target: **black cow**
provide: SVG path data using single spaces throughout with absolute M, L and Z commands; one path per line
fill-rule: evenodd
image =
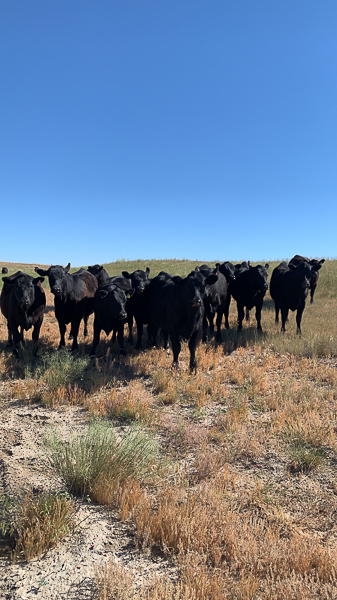
M 144 291 L 149 282 L 149 276 L 150 270 L 147 266 L 145 273 L 143 270 L 137 270 L 130 274 L 128 271 L 122 271 L 122 276 L 125 278 L 130 280 L 130 286 L 135 292 L 133 296 L 129 299 L 126 305 L 128 327 L 129 329 L 129 335 L 128 339 L 129 343 L 133 343 L 133 335 L 132 331 L 133 325 L 133 320 L 139 304 L 140 302 L 140 297 Z
M 310 283 L 310 303 L 313 304 L 314 300 L 314 294 L 317 286 L 319 275 L 318 271 L 321 267 L 325 260 L 325 259 L 318 260 L 316 259 L 310 259 L 299 255 L 295 255 L 288 263 L 296 266 L 301 263 L 304 262 L 308 263 L 311 267 L 316 267 L 316 269 L 312 271 Z
M 3 268 L 2 266 L 2 274 L 8 274 L 8 268 L 4 266 Z
M 103 266 L 97 264 L 92 266 L 88 266 L 87 270 L 96 277 L 99 286 L 106 282 L 109 278 L 109 275 Z
M 0 303 L 1 311 L 7 320 L 8 336 L 8 346 L 14 346 L 14 353 L 17 354 L 17 351 L 23 342 L 23 331 L 28 330 L 33 327 L 32 337 L 34 349 L 34 354 L 36 354 L 40 330 L 43 320 L 46 303 L 45 293 L 41 286 L 45 277 L 39 277 L 35 278 L 25 273 L 20 271 L 8 277 L 2 277 L 4 283 L 0 298 Z
M 225 261 L 223 264 L 217 263 L 216 264 L 217 271 L 221 272 L 225 276 L 227 283 L 228 288 L 227 292 L 227 296 L 224 309 L 225 323 L 225 328 L 229 330 L 229 311 L 231 299 L 231 287 L 235 280 L 235 267 L 230 261 Z
M 185 277 L 175 276 L 167 280 L 158 281 L 157 290 L 151 295 L 149 305 L 149 329 L 154 339 L 156 339 L 156 332 L 159 328 L 169 333 L 173 352 L 173 367 L 177 367 L 179 354 L 181 349 L 180 336 L 188 340 L 190 355 L 190 370 L 196 370 L 197 365 L 195 356 L 197 341 L 202 329 L 204 311 L 203 298 L 207 285 L 212 285 L 216 279 L 215 275 L 209 276 L 206 280 L 200 272 L 194 272 L 192 276 Z
M 228 293 L 228 286 L 226 278 L 217 268 L 214 269 L 207 265 L 203 265 L 198 268 L 205 278 L 213 274 L 216 275 L 217 279 L 213 284 L 207 287 L 207 292 L 204 296 L 204 306 L 205 310 L 203 322 L 203 341 L 207 343 L 208 339 L 207 331 L 208 325 L 211 335 L 214 331 L 214 316 L 217 315 L 216 322 L 217 330 L 216 341 L 220 343 L 221 341 L 221 327 L 222 317 L 226 310 Z
M 301 334 L 301 321 L 307 298 L 309 292 L 312 273 L 319 269 L 321 265 L 310 266 L 307 262 L 300 262 L 296 267 L 291 263 L 281 262 L 273 271 L 270 283 L 270 293 L 275 305 L 275 322 L 279 323 L 279 310 L 281 310 L 282 324 L 281 331 L 285 333 L 285 326 L 288 316 L 289 310 L 296 311 L 297 333 Z
M 263 300 L 268 287 L 267 281 L 269 264 L 253 266 L 241 263 L 240 267 L 235 270 L 235 280 L 231 286 L 231 294 L 237 303 L 238 317 L 238 331 L 242 331 L 242 322 L 244 318 L 244 307 L 249 311 L 255 306 L 256 310 L 255 316 L 257 323 L 257 330 L 262 332 L 261 321 L 261 312 L 263 304 Z
M 78 349 L 78 344 L 77 340 L 80 323 L 83 318 L 84 322 L 84 336 L 88 335 L 87 325 L 88 319 L 93 310 L 93 298 L 98 287 L 97 279 L 90 273 L 84 269 L 75 274 L 69 274 L 70 262 L 65 268 L 58 265 L 52 266 L 47 270 L 35 267 L 35 271 L 41 275 L 49 277 L 49 283 L 51 291 L 54 296 L 55 315 L 58 322 L 60 334 L 60 339 L 59 348 L 65 346 L 65 341 L 66 325 L 71 323 L 71 328 L 70 333 L 73 340 L 72 347 L 72 351 Z
M 138 298 L 134 313 L 137 329 L 137 341 L 136 348 L 141 350 L 142 344 L 143 326 L 149 324 L 150 320 L 150 306 L 151 298 L 162 288 L 165 283 L 173 278 L 173 275 L 167 273 L 162 270 L 157 276 L 152 279 L 149 279 L 144 291 Z M 157 345 L 157 329 L 150 326 L 148 326 L 148 346 Z M 161 330 L 164 338 L 164 348 L 168 349 L 168 343 L 169 335 L 167 330 Z
M 94 301 L 94 337 L 91 355 L 94 356 L 100 340 L 100 334 L 103 329 L 108 336 L 112 331 L 117 332 L 117 339 L 122 353 L 124 354 L 124 324 L 127 318 L 126 305 L 127 300 L 134 294 L 134 290 L 129 288 L 129 280 L 125 280 L 127 285 L 123 285 L 123 281 L 117 278 L 111 278 L 101 285 L 95 294 Z

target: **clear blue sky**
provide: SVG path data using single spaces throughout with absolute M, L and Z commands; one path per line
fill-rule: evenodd
M 116 260 L 141 258 L 242 259 L 251 260 L 289 258 L 295 253 L 321 257 L 337 257 L 337 0 L 163 0 L 2 0 L 0 4 L 0 202 L 1 206 L 0 261 L 84 265 Z

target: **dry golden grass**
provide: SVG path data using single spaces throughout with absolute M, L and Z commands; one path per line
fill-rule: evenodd
M 15 523 L 15 547 L 13 551 L 13 556 L 15 559 L 22 555 L 28 561 L 39 556 L 48 549 L 54 547 L 61 540 L 72 531 L 74 524 L 74 506 L 73 501 L 69 497 L 62 495 L 43 494 L 36 497 L 27 496 L 18 508 Z
M 167 575 L 134 592 L 137 600 L 155 598 L 163 600 L 278 599 L 336 598 L 337 542 L 335 520 L 337 509 L 337 409 L 337 320 L 331 317 L 336 313 L 335 267 L 331 260 L 322 270 L 314 305 L 306 307 L 302 325 L 303 337 L 296 336 L 294 316 L 291 312 L 286 334 L 280 335 L 269 296 L 262 314 L 263 335 L 256 334 L 253 314 L 240 335 L 235 331 L 236 309 L 231 307 L 230 321 L 233 329 L 223 333 L 223 344 L 199 345 L 197 351 L 198 371 L 190 375 L 188 347 L 183 342 L 178 372 L 171 369 L 172 356 L 158 348 L 136 353 L 126 343 L 127 357 L 121 357 L 117 348 L 107 346 L 103 336 L 97 359 L 85 365 L 90 342 L 81 341 L 78 361 L 66 382 L 53 385 L 57 377 L 50 368 L 37 379 L 30 367 L 29 352 L 23 366 L 2 350 L 0 363 L 3 395 L 26 402 L 39 401 L 56 408 L 63 403 L 81 403 L 94 415 L 117 420 L 138 420 L 152 428 L 169 460 L 166 474 L 148 486 L 145 481 L 113 485 L 103 478 L 96 480 L 92 495 L 94 501 L 118 508 L 120 519 L 134 521 L 139 548 L 150 550 L 156 548 L 174 560 L 179 571 L 179 580 Z M 133 579 L 123 566 L 114 566 L 100 572 L 103 598 L 119 598 L 118 582 L 128 579 L 130 589 Z M 42 332 L 41 349 L 51 353 L 58 343 L 58 331 L 52 311 L 47 313 Z M 0 340 L 5 341 L 6 333 L 3 322 L 0 326 Z

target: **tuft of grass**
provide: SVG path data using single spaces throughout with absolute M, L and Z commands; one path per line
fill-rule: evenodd
M 125 568 L 122 564 L 110 560 L 109 563 L 96 567 L 95 572 L 95 581 L 97 588 L 97 593 L 95 597 L 98 600 L 132 600 L 134 597 L 134 578 L 129 570 Z
M 326 458 L 326 453 L 323 448 L 319 445 L 319 438 L 316 431 L 314 430 L 308 433 L 297 421 L 295 426 L 291 422 L 286 421 L 281 434 L 283 441 L 287 444 L 289 454 L 291 458 L 291 463 L 290 467 L 292 471 L 303 471 L 301 472 L 311 471 L 319 467 Z
M 35 557 L 41 556 L 43 552 L 55 546 L 58 542 L 72 531 L 74 526 L 74 506 L 72 498 L 67 494 L 55 494 L 46 493 L 36 496 L 27 495 L 21 503 L 9 497 L 3 497 L 0 502 L 0 536 L 5 551 L 11 550 L 13 559 L 22 556 L 28 561 Z
M 80 357 L 74 357 L 67 349 L 60 349 L 59 351 L 45 352 L 41 353 L 39 363 L 34 372 L 35 379 L 42 379 L 45 384 L 50 390 L 54 390 L 59 387 L 77 384 L 84 381 L 86 369 L 90 363 L 90 356 Z
M 50 464 L 55 472 L 59 475 L 69 491 L 81 495 L 90 494 L 98 480 L 104 479 L 115 482 L 122 482 L 129 479 L 135 479 L 146 474 L 158 455 L 158 447 L 156 441 L 139 428 L 132 429 L 122 438 L 118 440 L 111 424 L 100 421 L 92 421 L 84 433 L 80 435 L 73 435 L 68 442 L 53 430 L 45 439 L 45 444 L 49 453 Z

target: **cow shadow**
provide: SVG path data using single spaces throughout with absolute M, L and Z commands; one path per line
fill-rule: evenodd
M 52 305 L 48 305 L 45 307 L 44 314 L 49 314 L 50 312 L 54 312 L 54 306 Z
M 275 306 L 274 301 L 270 298 L 266 299 L 265 299 L 263 303 L 263 309 L 261 310 L 274 310 L 275 308 Z
M 263 332 L 258 331 L 255 326 L 247 327 L 243 328 L 241 332 L 236 329 L 230 329 L 225 331 L 222 335 L 222 342 L 224 354 L 230 354 L 240 347 L 246 348 L 260 343 L 265 338 L 267 334 Z

